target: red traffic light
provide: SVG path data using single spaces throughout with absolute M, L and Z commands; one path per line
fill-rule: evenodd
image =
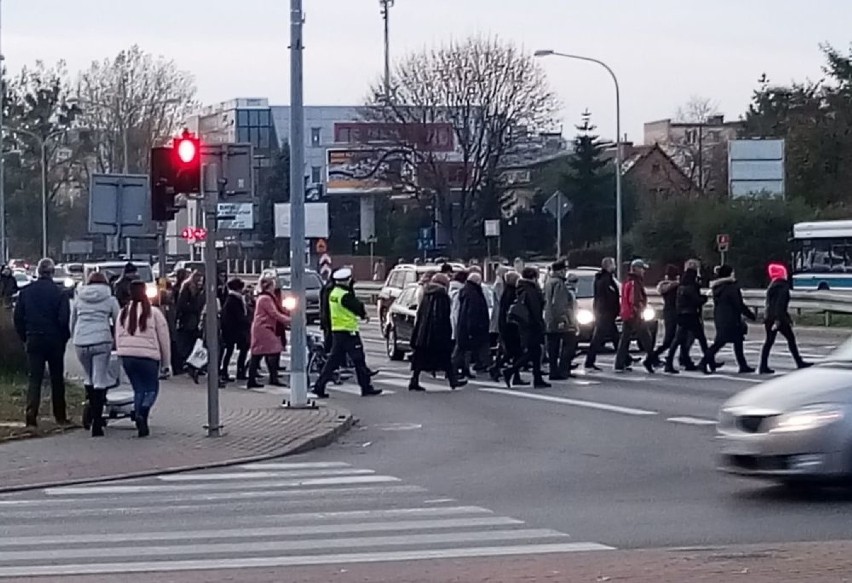
M 182 230 L 181 234 L 182 238 L 189 242 L 202 241 L 206 239 L 207 232 L 206 229 L 199 227 L 187 227 Z
M 198 154 L 197 140 L 190 138 L 182 138 L 177 141 L 176 148 L 179 159 L 185 164 L 190 164 L 194 162 Z

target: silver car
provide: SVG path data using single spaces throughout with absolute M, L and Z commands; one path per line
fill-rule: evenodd
M 813 367 L 771 380 L 741 392 L 723 405 L 718 421 L 717 437 L 720 448 L 720 469 L 733 474 L 790 483 L 809 481 L 832 481 L 852 478 L 852 338 L 825 360 Z

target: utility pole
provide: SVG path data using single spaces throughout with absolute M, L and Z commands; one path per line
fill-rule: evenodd
M 390 72 L 390 56 L 389 52 L 390 44 L 390 35 L 389 17 L 390 9 L 394 4 L 395 0 L 379 0 L 381 5 L 381 12 L 384 23 L 384 87 L 385 99 L 388 103 L 390 100 L 391 89 Z
M 219 311 L 217 305 L 218 280 L 217 273 L 217 254 L 216 247 L 218 223 L 218 202 L 220 194 L 224 187 L 224 181 L 218 181 L 218 167 L 215 163 L 202 166 L 201 187 L 201 203 L 205 207 L 207 227 L 205 262 L 206 326 L 206 342 L 208 354 L 207 379 L 208 399 L 208 416 L 207 433 L 208 437 L 221 437 L 221 428 L 219 402 L 219 368 L 220 364 L 219 343 Z
M 5 105 L 5 101 L 4 58 L 2 54 L 2 44 L 0 41 L 0 264 L 5 265 L 8 261 L 7 236 L 6 209 L 5 176 L 5 157 L 4 155 L 5 135 L 3 114 Z M 2 0 L 0 0 L 0 30 L 2 30 Z
M 307 401 L 307 334 L 305 284 L 305 195 L 304 162 L 305 156 L 303 84 L 303 16 L 301 0 L 291 0 L 291 26 L 290 61 L 291 81 L 290 133 L 290 208 L 291 231 L 290 244 L 291 290 L 297 301 L 296 309 L 291 313 L 291 360 L 290 399 L 283 404 L 290 408 L 312 408 L 316 405 Z

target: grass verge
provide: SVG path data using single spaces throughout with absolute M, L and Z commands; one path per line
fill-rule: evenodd
M 70 429 L 57 426 L 53 418 L 49 394 L 49 387 L 44 389 L 40 409 L 39 426 L 36 431 L 27 430 L 24 425 L 26 403 L 27 381 L 26 377 L 20 376 L 5 376 L 0 378 L 0 441 L 47 435 Z M 75 384 L 66 382 L 66 393 L 67 413 L 69 418 L 76 423 L 80 422 L 85 397 L 83 388 Z

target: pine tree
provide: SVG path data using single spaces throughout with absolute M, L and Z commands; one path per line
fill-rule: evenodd
M 574 140 L 574 153 L 567 164 L 569 169 L 561 182 L 562 191 L 574 205 L 573 212 L 563 223 L 563 241 L 568 241 L 576 247 L 584 247 L 608 237 L 612 234 L 615 222 L 614 207 L 614 191 L 612 187 L 614 176 L 605 157 L 606 143 L 595 133 L 596 127 L 591 121 L 591 114 L 587 109 L 582 115 L 581 123 L 576 126 L 578 133 Z

